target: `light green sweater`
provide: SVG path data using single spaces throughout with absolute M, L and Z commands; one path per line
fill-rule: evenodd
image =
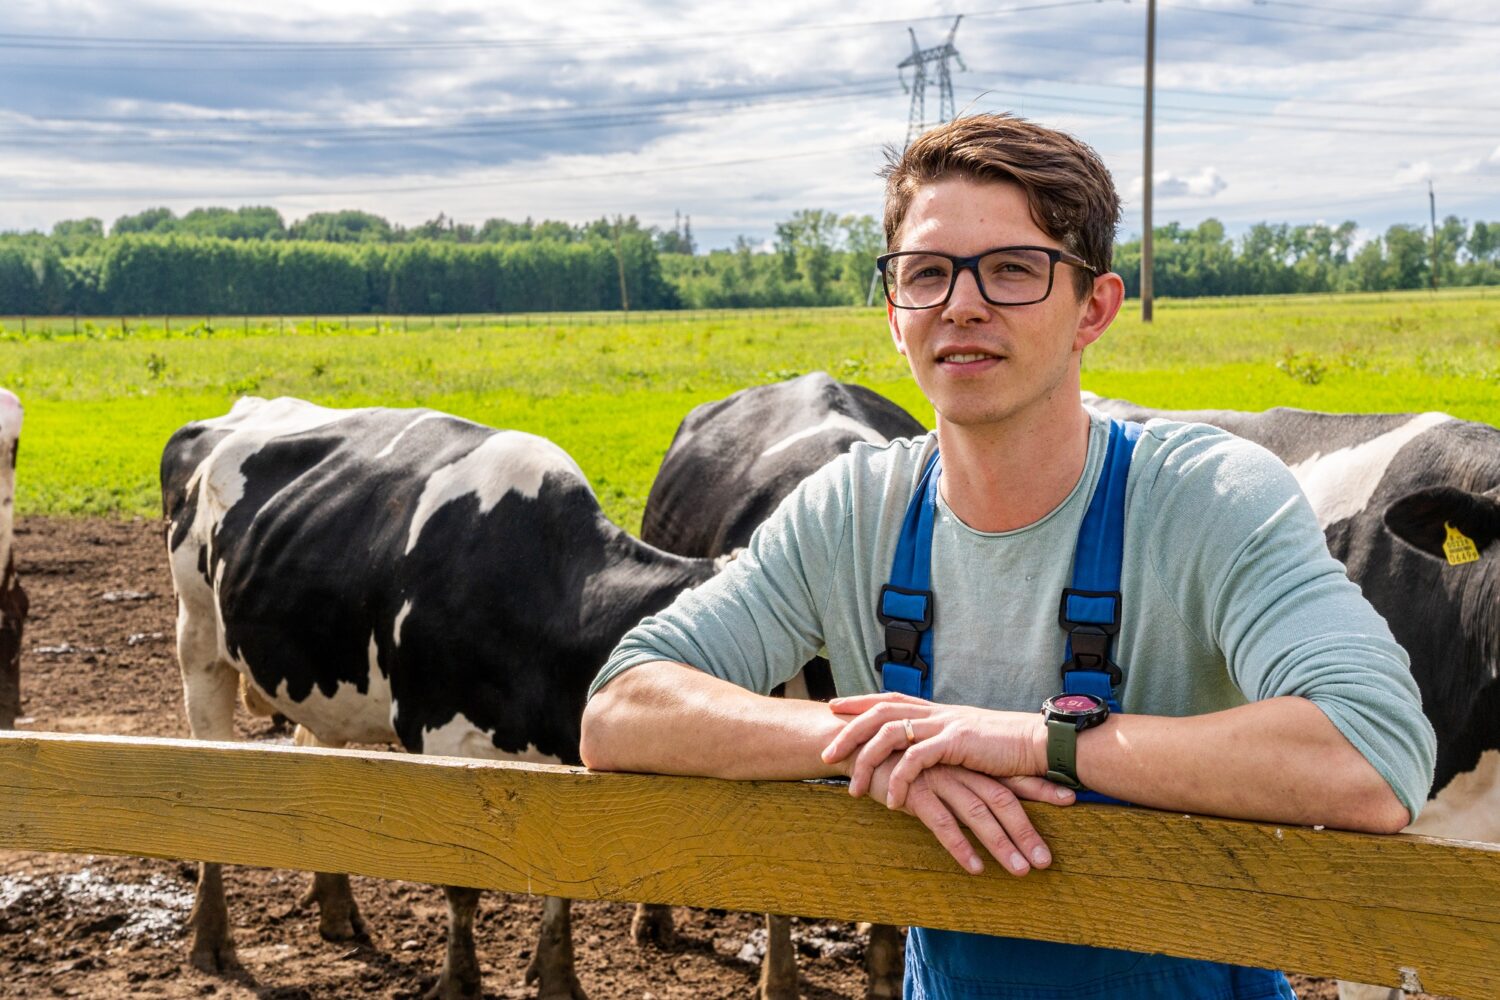
M 1138 441 L 1129 475 L 1122 575 L 1123 615 L 1114 653 L 1126 676 L 1118 694 L 1124 712 L 1177 716 L 1206 713 L 1278 695 L 1311 698 L 1385 778 L 1415 819 L 1432 781 L 1436 744 L 1405 656 L 1385 624 L 1330 555 L 1314 514 L 1286 466 L 1264 449 L 1209 426 L 1153 420 Z M 626 634 L 592 685 L 591 694 L 621 672 L 645 661 L 681 661 L 763 694 L 795 675 L 806 661 L 823 650 L 841 695 L 880 690 L 873 660 L 885 647 L 875 610 L 880 587 L 887 582 L 904 512 L 935 439 L 929 435 L 876 448 L 862 443 L 806 480 L 756 532 L 745 553 L 720 574 Z M 979 533 L 961 522 L 940 500 L 933 541 L 935 700 L 1030 712 L 1060 690 L 1065 636 L 1056 619 L 1060 594 L 1069 583 L 1077 532 L 1098 479 L 1107 445 L 1108 420 L 1093 412 L 1087 461 L 1079 484 L 1058 507 L 1032 525 L 1005 533 Z

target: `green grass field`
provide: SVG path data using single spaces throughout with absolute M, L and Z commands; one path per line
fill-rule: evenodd
M 162 444 L 174 429 L 189 420 L 223 414 L 239 395 L 295 395 L 328 405 L 431 406 L 481 422 L 546 435 L 568 450 L 588 473 L 610 517 L 635 530 L 654 473 L 679 421 L 691 407 L 744 387 L 819 369 L 884 392 L 929 424 L 932 416 L 891 345 L 880 308 L 672 314 L 578 314 L 520 317 L 298 319 L 189 318 L 79 321 L 76 335 L 72 318 L 0 322 L 0 384 L 21 394 L 26 411 L 17 487 L 19 513 L 155 514 L 159 509 L 155 471 Z M 1084 388 L 1157 406 L 1257 409 L 1278 405 L 1353 412 L 1442 409 L 1456 416 L 1500 425 L 1500 287 L 1417 293 L 1159 301 L 1154 325 L 1140 324 L 1138 303 L 1130 302 L 1113 328 L 1085 357 Z

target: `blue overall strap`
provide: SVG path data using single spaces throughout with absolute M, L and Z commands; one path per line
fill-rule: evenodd
M 1068 635 L 1063 673 L 1064 692 L 1090 694 L 1105 700 L 1113 712 L 1121 711 L 1113 690 L 1123 682 L 1123 672 L 1110 658 L 1112 639 L 1118 633 L 1122 609 L 1121 581 L 1127 480 L 1134 448 L 1142 429 L 1141 424 L 1112 420 L 1103 468 L 1082 523 L 1075 550 L 1072 586 L 1064 590 L 1059 610 L 1059 622 Z
M 905 513 L 896 549 L 889 583 L 881 588 L 876 615 L 885 632 L 885 649 L 874 661 L 880 674 L 882 690 L 898 692 L 931 700 L 933 688 L 931 672 L 932 652 L 933 594 L 931 588 L 931 547 L 936 508 L 937 486 L 941 472 L 940 458 L 935 452 L 922 474 Z

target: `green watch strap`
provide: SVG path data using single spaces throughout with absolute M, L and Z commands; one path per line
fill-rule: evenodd
M 1075 723 L 1071 721 L 1048 719 L 1046 723 L 1048 731 L 1047 742 L 1047 779 L 1063 786 L 1077 790 L 1083 787 L 1077 777 L 1076 750 L 1078 730 Z

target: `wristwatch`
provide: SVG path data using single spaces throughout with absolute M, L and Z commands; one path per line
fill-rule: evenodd
M 1089 694 L 1061 694 L 1048 699 L 1043 703 L 1042 712 L 1047 728 L 1047 779 L 1074 790 L 1084 787 L 1077 777 L 1076 758 L 1077 733 L 1102 723 L 1109 717 L 1109 707 L 1103 699 Z

